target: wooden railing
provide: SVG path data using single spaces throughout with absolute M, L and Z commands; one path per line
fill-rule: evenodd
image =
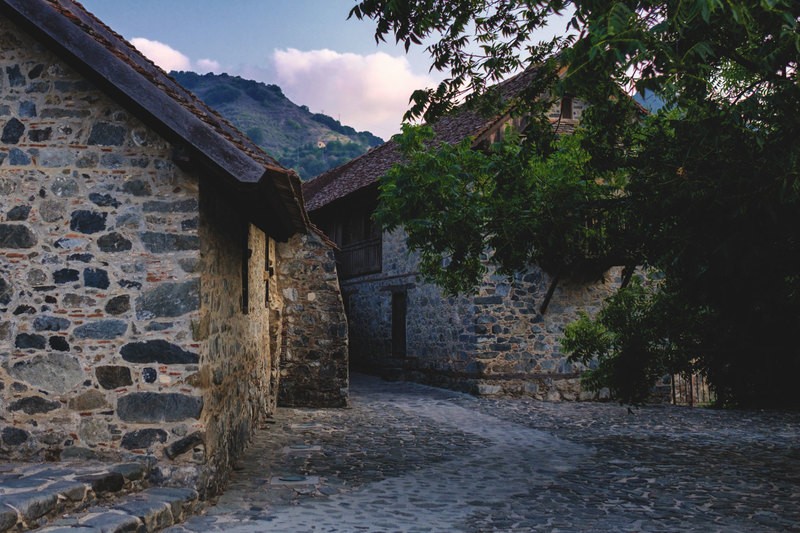
M 676 405 L 700 406 L 704 406 L 713 404 L 716 398 L 703 375 L 697 374 L 679 374 L 672 376 L 671 388 L 672 390 L 672 403 Z
M 350 245 L 343 246 L 336 254 L 340 278 L 345 279 L 369 273 L 380 272 L 382 267 L 382 240 L 380 236 Z

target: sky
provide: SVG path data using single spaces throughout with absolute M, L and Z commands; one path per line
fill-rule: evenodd
M 296 104 L 308 106 L 312 112 L 324 113 L 360 131 L 367 130 L 385 139 L 398 132 L 412 92 L 416 89 L 435 86 L 444 76 L 437 72 L 429 73 L 430 60 L 422 47 L 412 47 L 408 54 L 395 42 L 375 44 L 373 21 L 346 20 L 355 0 L 80 0 L 85 7 L 165 70 L 189 70 L 200 73 L 225 73 L 280 86 L 286 96 Z
M 314 112 L 323 112 L 360 131 L 367 130 L 385 139 L 398 131 L 412 90 L 434 85 L 441 78 L 428 75 L 429 60 L 421 48 L 405 54 L 403 48 L 392 43 L 375 44 L 372 21 L 347 20 L 349 9 L 355 4 L 354 0 L 80 0 L 85 7 L 165 70 L 189 70 L 201 73 L 226 73 L 280 86 L 288 98 L 298 105 L 306 105 Z

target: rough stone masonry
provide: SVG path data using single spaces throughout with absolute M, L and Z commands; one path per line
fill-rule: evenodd
M 11 22 L 0 15 L 0 351 L 0 458 L 52 460 L 75 458 L 142 458 L 154 464 L 163 480 L 175 484 L 195 484 L 202 490 L 216 491 L 260 420 L 274 407 L 280 380 L 279 354 L 291 345 L 294 367 L 305 374 L 283 373 L 287 384 L 300 396 L 344 404 L 347 392 L 346 331 L 331 252 L 292 253 L 310 243 L 316 248 L 328 246 L 312 233 L 279 244 L 247 220 L 207 175 L 177 167 L 172 158 L 176 148 Z M 284 309 L 283 293 L 309 300 L 310 286 L 315 294 L 306 307 Z M 300 288 L 280 285 L 298 271 L 305 272 Z M 320 351 L 319 327 L 336 334 Z M 303 364 L 311 351 L 314 361 Z

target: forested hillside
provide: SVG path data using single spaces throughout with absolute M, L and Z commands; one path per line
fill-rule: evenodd
M 370 148 L 381 144 L 383 140 L 369 132 L 359 132 L 326 115 L 312 112 L 305 106 L 299 106 L 290 101 L 277 85 L 270 85 L 225 74 L 207 74 L 201 75 L 191 72 L 171 72 L 176 79 L 244 132 L 257 144 L 287 167 L 295 169 L 303 179 L 308 179 L 364 153 Z

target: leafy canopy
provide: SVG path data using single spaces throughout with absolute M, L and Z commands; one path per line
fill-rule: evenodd
M 376 215 L 386 229 L 405 228 L 410 248 L 421 251 L 420 271 L 428 279 L 437 283 L 450 293 L 466 292 L 477 286 L 486 271 L 484 259 L 487 248 L 493 251 L 491 258 L 508 275 L 533 263 L 571 278 L 596 278 L 617 262 L 616 250 L 609 248 L 608 224 L 589 224 L 606 205 L 620 201 L 616 197 L 628 177 L 623 173 L 593 169 L 589 153 L 581 148 L 582 134 L 563 136 L 555 142 L 547 156 L 527 154 L 518 133 L 508 128 L 503 139 L 489 150 L 475 150 L 471 138 L 453 145 L 444 143 L 432 148 L 435 137 L 432 127 L 403 125 L 403 134 L 395 139 L 406 159 L 406 164 L 392 168 L 382 180 L 379 203 Z
M 407 48 L 426 43 L 433 69 L 447 73 L 439 87 L 415 91 L 406 118 L 433 122 L 461 102 L 467 107 L 525 118 L 518 133 L 511 131 L 491 150 L 475 150 L 468 140 L 454 147 L 437 143 L 428 129 L 405 128 L 399 140 L 408 163 L 392 171 L 382 183 L 380 219 L 389 227 L 404 225 L 411 246 L 421 252 L 424 272 L 451 291 L 465 291 L 479 280 L 487 247 L 495 251 L 490 259 L 509 272 L 533 260 L 555 275 L 589 279 L 613 264 L 638 265 L 665 275 L 661 284 L 633 284 L 615 296 L 595 318 L 584 317 L 569 329 L 565 343 L 576 360 L 598 360 L 589 385 L 610 385 L 621 400 L 636 401 L 644 398 L 654 377 L 666 372 L 703 371 L 723 404 L 800 406 L 795 381 L 800 369 L 800 346 L 795 337 L 800 321 L 800 1 L 785 0 L 361 0 L 350 15 L 376 21 L 376 40 L 392 37 Z M 575 137 L 556 139 L 545 112 L 557 96 L 576 95 L 590 104 Z M 643 118 L 623 90 L 652 91 L 667 104 L 660 112 Z M 556 14 L 573 36 L 538 42 L 535 34 Z M 530 77 L 526 89 L 509 95 L 496 82 L 524 68 Z

